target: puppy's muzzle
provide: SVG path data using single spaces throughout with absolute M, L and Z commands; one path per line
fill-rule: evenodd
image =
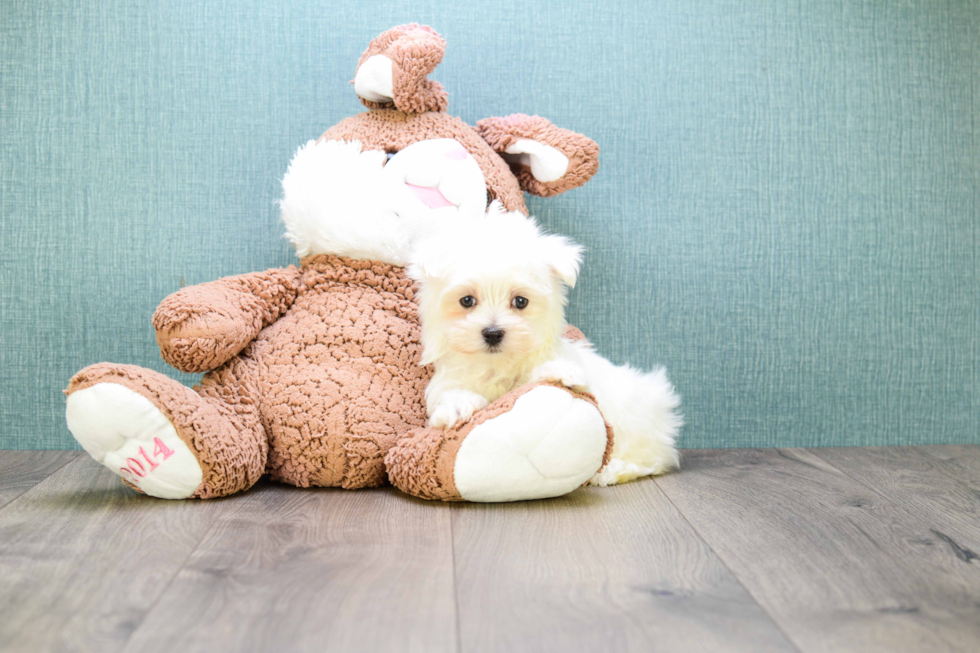
M 505 335 L 505 330 L 495 327 L 489 327 L 482 330 L 483 339 L 491 349 L 498 347 L 502 341 Z

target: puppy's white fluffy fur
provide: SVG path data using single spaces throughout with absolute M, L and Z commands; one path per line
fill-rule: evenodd
M 646 374 L 625 366 L 616 366 L 593 351 L 590 344 L 562 339 L 567 288 L 575 286 L 582 249 L 564 237 L 544 234 L 532 220 L 517 212 L 505 213 L 495 202 L 483 217 L 461 217 L 435 234 L 418 241 L 408 273 L 421 283 L 420 303 L 424 347 L 423 364 L 433 363 L 436 371 L 425 393 L 432 427 L 447 427 L 464 420 L 505 393 L 528 382 L 551 381 L 594 394 L 615 438 L 611 461 L 591 479 L 593 484 L 610 485 L 677 468 L 680 459 L 673 443 L 683 422 L 676 411 L 680 402 L 662 368 Z M 497 344 L 483 336 L 486 329 L 503 330 L 503 338 Z

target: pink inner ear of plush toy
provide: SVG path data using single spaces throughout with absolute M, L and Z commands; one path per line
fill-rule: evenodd
M 406 182 L 405 184 L 416 196 L 421 201 L 427 206 L 433 209 L 454 206 L 439 190 L 438 188 L 417 186 Z

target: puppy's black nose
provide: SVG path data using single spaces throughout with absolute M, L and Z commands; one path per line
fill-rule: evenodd
M 503 339 L 505 334 L 505 330 L 495 327 L 488 327 L 483 330 L 482 334 L 485 341 L 490 347 L 497 347 Z

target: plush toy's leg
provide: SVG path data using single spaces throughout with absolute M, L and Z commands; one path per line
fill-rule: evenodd
M 501 398 L 466 422 L 446 430 L 420 429 L 397 442 L 387 455 L 386 462 L 391 482 L 405 492 L 426 499 L 496 502 L 538 499 L 563 495 L 586 483 L 606 462 L 612 446 L 612 432 L 604 420 L 591 396 L 548 384 L 524 386 Z
M 136 366 L 102 363 L 85 368 L 73 377 L 67 390 L 67 424 L 74 437 L 93 458 L 123 478 L 127 485 L 150 496 L 169 499 L 208 498 L 228 495 L 252 486 L 264 472 L 268 446 L 259 418 L 250 362 L 237 358 L 205 377 L 202 385 L 193 390 L 157 372 Z

